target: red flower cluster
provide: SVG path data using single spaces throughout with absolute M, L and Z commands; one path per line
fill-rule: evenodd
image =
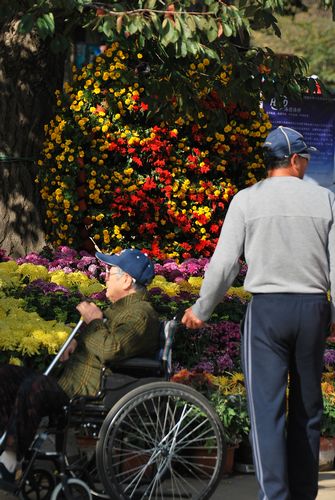
M 211 255 L 216 244 L 227 207 L 237 188 L 255 182 L 255 172 L 262 172 L 263 164 L 259 154 L 260 145 L 269 125 L 267 116 L 261 111 L 241 111 L 235 106 L 221 106 L 227 119 L 213 131 L 208 130 L 208 115 L 211 111 L 210 102 L 215 102 L 215 94 L 208 92 L 206 99 L 200 96 L 198 104 L 204 102 L 204 113 L 196 108 L 186 116 L 179 116 L 175 109 L 176 103 L 171 103 L 171 115 L 169 121 L 155 123 L 152 118 L 157 103 L 138 81 L 138 75 L 129 69 L 135 66 L 132 57 L 115 43 L 92 63 L 82 68 L 80 73 L 75 72 L 72 86 L 66 85 L 63 94 L 57 94 L 60 111 L 45 129 L 47 136 L 39 178 L 42 196 L 46 203 L 47 227 L 50 242 L 56 245 L 67 244 L 80 248 L 90 243 L 89 236 L 105 251 L 116 251 L 133 245 L 144 249 L 156 259 L 174 258 L 179 259 Z M 205 91 L 199 88 L 199 94 Z

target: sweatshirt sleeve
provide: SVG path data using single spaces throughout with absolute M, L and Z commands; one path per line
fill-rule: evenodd
M 226 215 L 217 245 L 205 274 L 201 288 L 199 298 L 192 308 L 193 313 L 201 320 L 206 321 L 210 316 L 218 303 L 222 301 L 226 292 L 233 282 L 239 271 L 240 267 L 239 260 L 244 251 L 245 231 L 245 224 L 243 214 L 238 205 L 238 196 L 234 196 Z

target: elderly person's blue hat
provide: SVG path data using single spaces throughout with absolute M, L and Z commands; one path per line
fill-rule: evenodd
M 142 285 L 146 285 L 150 283 L 154 277 L 155 273 L 153 263 L 146 254 L 137 249 L 126 249 L 117 254 L 105 254 L 100 252 L 96 252 L 97 259 L 106 264 L 112 266 L 116 266 L 131 276 L 138 283 Z
M 280 126 L 269 133 L 263 145 L 265 155 L 275 159 L 287 158 L 293 154 L 309 154 L 319 151 L 315 147 L 307 145 L 307 144 L 302 134 L 295 130 L 288 127 Z

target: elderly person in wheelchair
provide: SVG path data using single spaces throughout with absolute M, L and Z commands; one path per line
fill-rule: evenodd
M 152 280 L 154 273 L 152 262 L 138 250 L 126 250 L 118 255 L 95 254 L 107 267 L 107 295 L 113 306 L 103 313 L 92 303 L 82 303 L 78 307 L 86 326 L 74 342 L 81 323 L 81 319 L 55 358 L 43 375 L 37 375 L 21 367 L 5 366 L 0 369 L 0 423 L 7 431 L 0 467 L 2 478 L 0 486 L 25 500 L 91 500 L 95 498 L 120 500 L 173 499 L 205 500 L 210 497 L 220 481 L 225 455 L 224 432 L 219 418 L 207 399 L 193 388 L 169 381 L 172 370 L 172 342 L 180 321 L 175 318 L 159 322 L 156 314 L 146 299 L 145 286 Z M 53 366 L 61 359 L 65 362 L 65 368 L 58 381 L 49 376 Z M 37 428 L 43 415 L 49 416 L 49 425 L 45 431 Z M 74 453 L 69 443 L 72 435 L 77 443 L 83 438 L 88 448 L 82 442 Z M 21 474 L 14 483 L 15 467 L 22 458 Z M 54 441 L 53 449 L 42 449 L 49 435 Z
M 77 338 L 72 340 L 60 359 L 64 362 L 64 371 L 57 380 L 49 375 L 37 374 L 24 367 L 12 366 L 7 365 L 0 367 L 0 432 L 6 432 L 0 459 L 0 487 L 5 487 L 14 482 L 17 465 L 23 459 L 32 441 L 43 416 L 54 417 L 61 413 L 64 406 L 75 396 L 94 396 L 99 390 L 102 365 L 109 361 L 119 361 L 136 356 L 153 356 L 159 348 L 159 319 L 151 304 L 147 301 L 145 287 L 154 278 L 154 266 L 150 259 L 143 253 L 135 249 L 127 249 L 118 254 L 110 255 L 97 252 L 96 256 L 106 267 L 106 296 L 112 304 L 104 312 L 93 303 L 82 302 L 77 307 L 85 324 Z

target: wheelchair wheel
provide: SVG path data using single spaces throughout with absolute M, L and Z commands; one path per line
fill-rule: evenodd
M 19 498 L 22 500 L 49 500 L 52 492 L 55 486 L 55 480 L 53 474 L 47 470 L 43 469 L 33 469 L 29 474 L 21 490 Z
M 125 396 L 111 409 L 102 425 L 97 446 L 97 463 L 99 474 L 107 492 L 114 500 L 145 499 L 166 500 L 170 498 L 174 500 L 184 499 L 201 500 L 209 498 L 215 489 L 220 479 L 225 450 L 222 427 L 219 418 L 207 399 L 190 387 L 170 382 L 154 382 L 133 390 Z
M 69 478 L 67 481 L 69 495 L 66 495 L 62 483 L 58 484 L 52 493 L 51 500 L 92 500 L 92 496 L 89 488 L 85 482 L 76 478 Z

